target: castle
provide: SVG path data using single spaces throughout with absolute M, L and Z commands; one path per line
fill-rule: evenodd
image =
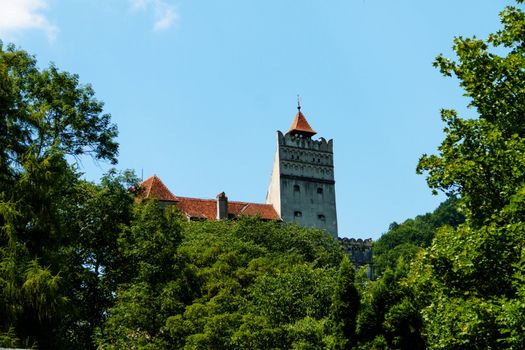
M 270 182 L 265 204 L 233 201 L 229 201 L 224 192 L 219 193 L 215 199 L 203 199 L 175 196 L 156 175 L 149 178 L 142 182 L 143 198 L 156 198 L 161 206 L 174 205 L 190 220 L 215 220 L 234 219 L 241 215 L 258 216 L 263 220 L 281 220 L 285 222 L 294 222 L 300 225 L 324 230 L 337 238 L 338 234 L 336 208 L 333 151 L 333 140 L 328 141 L 321 137 L 316 140 L 311 139 L 316 133 L 310 126 L 298 105 L 298 111 L 287 134 L 277 130 L 277 145 Z M 356 266 L 370 265 L 369 275 L 372 279 L 372 240 L 367 240 L 341 238 L 340 242 Z

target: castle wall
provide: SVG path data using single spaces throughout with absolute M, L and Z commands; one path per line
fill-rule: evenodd
M 356 266 L 360 266 L 369 265 L 373 263 L 372 256 L 372 251 L 373 243 L 371 239 L 366 239 L 364 240 L 360 239 L 348 238 L 339 238 L 340 243 L 342 244 L 343 248 L 349 255 L 352 261 Z
M 374 279 L 373 258 L 372 249 L 373 245 L 372 239 L 366 239 L 364 240 L 360 239 L 348 238 L 339 238 L 339 241 L 355 267 L 368 266 L 368 278 L 372 280 Z

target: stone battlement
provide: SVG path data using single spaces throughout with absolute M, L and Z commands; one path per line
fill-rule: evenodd
M 369 267 L 369 278 L 373 280 L 373 263 L 372 252 L 373 242 L 371 238 L 365 240 L 361 239 L 348 238 L 344 237 L 345 238 L 338 238 L 344 250 L 349 256 L 352 262 L 356 267 L 367 266 Z
M 322 137 L 316 140 L 306 137 L 302 137 L 302 135 L 288 133 L 284 134 L 280 131 L 278 131 L 278 144 L 282 146 L 294 147 L 299 148 L 305 150 L 312 150 L 324 152 L 333 152 L 333 140 L 327 140 Z
M 342 237 L 344 238 L 339 238 L 339 240 L 343 246 L 350 246 L 355 247 L 361 249 L 371 249 L 373 245 L 373 242 L 371 238 L 365 239 L 366 240 L 360 239 L 350 238 Z

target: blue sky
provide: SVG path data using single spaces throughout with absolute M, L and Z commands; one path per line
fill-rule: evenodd
M 53 61 L 60 69 L 79 74 L 81 82 L 91 84 L 119 129 L 120 154 L 118 168 L 134 170 L 145 178 L 156 173 L 176 195 L 209 198 L 224 190 L 231 200 L 264 202 L 276 145 L 276 130 L 288 130 L 296 111 L 296 96 L 300 93 L 304 114 L 319 136 L 334 139 L 339 236 L 378 238 L 391 223 L 431 211 L 443 200 L 442 196 L 432 196 L 423 176 L 414 174 L 417 162 L 422 153 L 434 153 L 443 136 L 439 108 L 455 108 L 463 115 L 474 116 L 455 80 L 443 78 L 431 63 L 440 52 L 452 58 L 451 46 L 454 35 L 484 37 L 499 28 L 498 12 L 513 1 L 467 0 L 420 1 L 416 0 L 191 1 L 184 0 L 0 0 L 0 38 L 35 54 L 42 67 Z M 89 180 L 97 181 L 111 165 L 84 159 L 81 169 Z

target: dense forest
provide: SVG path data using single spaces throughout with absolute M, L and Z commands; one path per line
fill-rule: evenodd
M 461 118 L 455 110 L 441 110 L 445 136 L 435 155 L 422 155 L 416 171 L 425 175 L 432 191 L 442 191 L 450 197 L 433 212 L 392 225 L 374 245 L 374 258 L 378 275 L 374 282 L 367 279 L 365 270 L 354 268 L 337 240 L 322 231 L 247 217 L 232 221 L 188 221 L 173 208 L 162 209 L 155 200 L 141 201 L 138 180 L 132 172 L 111 170 L 97 184 L 83 180 L 75 162 L 86 155 L 116 164 L 118 156 L 117 131 L 89 85 L 80 85 L 78 76 L 59 70 L 54 64 L 40 70 L 34 56 L 12 45 L 0 44 L 0 346 L 45 349 L 495 349 L 525 349 L 525 77 L 525 15 L 520 0 L 500 13 L 502 29 L 485 39 L 457 37 L 454 42 L 455 59 L 438 56 L 434 63 L 444 76 L 457 78 L 478 118 Z

